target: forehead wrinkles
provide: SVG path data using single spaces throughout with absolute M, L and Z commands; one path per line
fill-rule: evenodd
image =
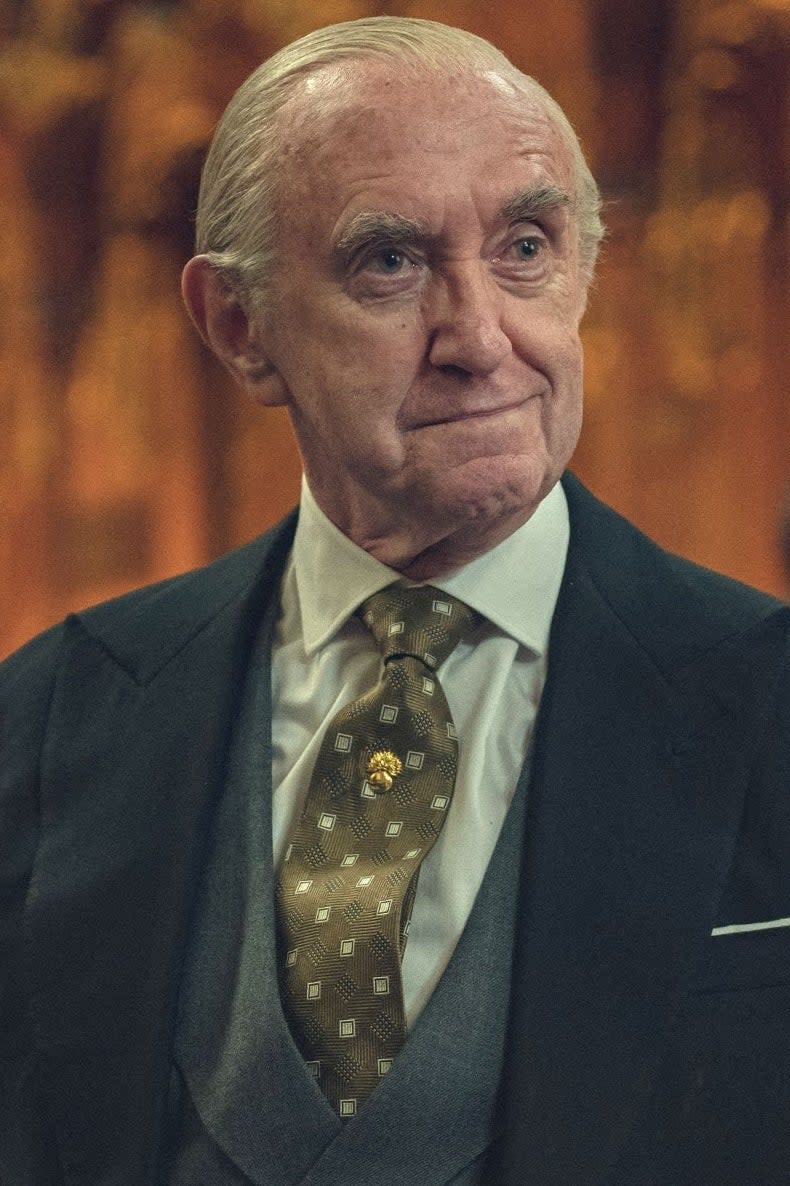
M 469 71 L 447 76 L 417 63 L 404 63 L 396 74 L 391 63 L 368 61 L 326 66 L 301 81 L 282 108 L 278 127 L 284 161 L 309 169 L 322 156 L 332 158 L 334 149 L 359 153 L 360 161 L 381 159 L 389 150 L 400 154 L 408 141 L 418 151 L 425 149 L 437 154 L 458 152 L 460 136 L 484 124 L 509 125 L 515 138 L 522 141 L 525 150 L 570 162 L 568 145 L 537 92 L 491 72 L 483 75 Z

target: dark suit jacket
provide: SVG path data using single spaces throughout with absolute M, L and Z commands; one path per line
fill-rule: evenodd
M 540 710 L 524 846 L 509 1052 L 502 1088 L 501 1164 L 490 1181 L 514 1186 L 776 1186 L 790 1181 L 790 927 L 711 935 L 713 928 L 790 918 L 790 779 L 788 613 L 776 602 L 662 552 L 568 478 L 572 542 L 550 645 L 550 671 Z M 181 962 L 251 634 L 277 592 L 294 525 L 293 517 L 261 539 L 209 567 L 80 614 L 34 641 L 0 667 L 0 977 L 1 983 L 0 1180 L 4 1186 L 141 1186 L 155 1181 Z

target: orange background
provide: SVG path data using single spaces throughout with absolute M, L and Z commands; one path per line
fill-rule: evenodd
M 573 468 L 593 489 L 667 546 L 778 594 L 787 588 L 779 540 L 790 469 L 788 260 L 790 240 L 790 0 L 658 0 L 647 6 L 625 0 L 369 3 L 334 0 L 159 0 L 0 0 L 0 654 L 72 609 L 198 564 L 269 526 L 295 500 L 299 468 L 288 425 L 279 413 L 250 408 L 199 344 L 180 307 L 177 276 L 187 256 L 200 162 L 217 116 L 239 82 L 265 55 L 317 25 L 374 13 L 431 17 L 466 27 L 491 39 L 556 94 L 577 128 L 605 193 L 609 232 L 586 320 L 587 418 Z

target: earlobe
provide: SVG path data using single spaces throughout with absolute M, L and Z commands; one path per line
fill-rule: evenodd
M 198 255 L 189 260 L 182 273 L 182 294 L 187 311 L 202 339 L 236 380 L 257 402 L 270 406 L 279 406 L 288 403 L 288 392 L 277 370 L 261 345 L 259 328 L 248 314 L 239 298 L 205 255 Z

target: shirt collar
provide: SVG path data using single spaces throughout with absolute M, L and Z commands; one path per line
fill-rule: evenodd
M 449 575 L 429 583 L 459 598 L 519 643 L 539 655 L 546 651 L 551 623 L 565 565 L 569 538 L 568 506 L 562 488 L 558 483 L 539 505 L 529 520 L 494 548 Z M 326 644 L 367 597 L 401 578 L 400 574 L 375 559 L 345 536 L 320 510 L 303 476 L 299 519 L 291 556 L 300 607 L 305 650 L 311 655 Z

